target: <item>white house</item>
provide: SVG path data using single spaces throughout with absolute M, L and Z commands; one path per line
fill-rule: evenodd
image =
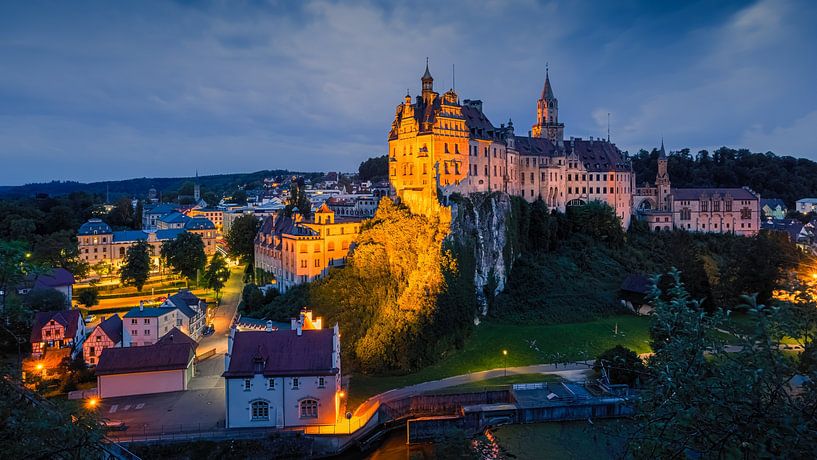
M 796 210 L 801 213 L 806 214 L 813 211 L 817 211 L 817 198 L 803 198 L 796 201 Z
M 140 301 L 140 306 L 132 309 L 125 314 L 123 318 L 123 346 L 128 347 L 145 346 L 152 345 L 158 341 L 160 337 L 167 333 L 173 328 L 181 325 L 182 318 L 177 308 L 173 307 L 166 307 L 152 308 L 144 307 Z
M 292 330 L 275 330 L 270 321 L 266 330 L 238 331 L 235 327 L 231 329 L 225 361 L 226 422 L 227 428 L 262 427 L 283 427 L 313 425 L 334 425 L 338 419 L 341 378 L 340 344 L 338 326 L 328 329 L 322 329 L 320 319 L 312 320 L 311 313 L 304 311 L 295 322 Z
M 196 341 L 201 340 L 202 332 L 207 322 L 207 310 L 206 303 L 191 292 L 185 289 L 176 294 L 169 297 L 161 307 L 174 308 L 178 310 L 176 326 Z

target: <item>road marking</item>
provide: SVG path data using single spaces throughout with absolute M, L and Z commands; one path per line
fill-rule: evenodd
M 111 406 L 109 412 L 111 413 L 115 413 L 117 411 L 118 405 L 115 404 Z
M 129 404 L 125 406 L 121 409 L 124 411 L 126 411 L 130 409 L 131 405 Z
M 140 403 L 135 406 L 135 410 L 143 409 L 142 408 L 146 405 L 144 403 Z

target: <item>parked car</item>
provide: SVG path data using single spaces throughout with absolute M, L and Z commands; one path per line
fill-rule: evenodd
M 95 315 L 91 314 L 91 315 L 86 316 L 84 320 L 86 324 L 87 323 L 90 323 L 96 320 L 96 319 Z
M 122 421 L 118 420 L 113 420 L 105 419 L 99 422 L 102 426 L 102 427 L 109 431 L 124 431 L 128 428 L 126 424 Z
M 165 296 L 159 296 L 152 300 L 155 302 L 161 303 L 167 300 L 167 297 Z
M 203 337 L 204 336 L 208 336 L 213 334 L 215 330 L 214 325 L 212 324 L 210 324 L 206 326 L 202 332 Z

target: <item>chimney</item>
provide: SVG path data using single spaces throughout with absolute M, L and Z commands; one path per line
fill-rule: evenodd
M 305 314 L 301 313 L 297 322 L 297 326 L 296 330 L 297 336 L 301 336 L 302 335 L 304 320 L 304 315 Z
M 266 323 L 266 329 L 265 327 L 266 332 L 272 332 L 273 330 L 273 324 L 271 320 L 268 320 Z
M 144 309 L 144 301 L 140 300 L 139 307 L 140 311 L 143 311 Z

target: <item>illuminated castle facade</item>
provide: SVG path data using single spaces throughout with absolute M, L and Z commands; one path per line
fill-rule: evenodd
M 602 201 L 614 208 L 624 227 L 628 226 L 632 215 L 634 176 L 630 163 L 616 146 L 607 140 L 589 138 L 564 140 L 564 125 L 558 120 L 558 103 L 547 75 L 537 106 L 536 122 L 527 136 L 516 136 L 512 120 L 495 127 L 483 112 L 482 102 L 478 100 L 461 100 L 453 89 L 441 95 L 433 90 L 433 80 L 427 65 L 422 79 L 422 93 L 414 100 L 407 94 L 403 102 L 398 105 L 389 135 L 389 174 L 393 193 L 414 212 L 427 215 L 439 213 L 438 189 L 442 194 L 500 191 L 519 196 L 531 202 L 541 197 L 550 208 L 564 212 L 567 206 L 585 204 L 591 201 Z

